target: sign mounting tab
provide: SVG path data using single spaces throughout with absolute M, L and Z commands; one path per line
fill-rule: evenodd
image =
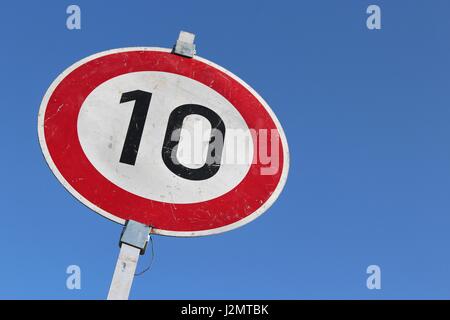
M 187 57 L 192 58 L 196 53 L 196 47 L 194 43 L 195 35 L 195 34 L 188 32 L 184 31 L 180 31 L 179 37 L 174 48 L 173 52 L 176 54 Z

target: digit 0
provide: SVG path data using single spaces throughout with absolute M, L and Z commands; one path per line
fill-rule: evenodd
M 210 109 L 200 105 L 192 104 L 185 104 L 174 109 L 170 114 L 162 150 L 162 158 L 167 167 L 176 175 L 189 180 L 205 180 L 210 178 L 216 174 L 220 167 L 220 162 L 225 134 L 225 126 L 219 115 Z M 186 117 L 193 114 L 201 115 L 206 118 L 210 123 L 212 129 L 208 148 L 206 161 L 202 167 L 195 169 L 186 167 L 173 159 L 176 154 L 176 149 L 179 143 L 183 121 Z M 219 143 L 213 144 L 218 139 L 220 139 Z

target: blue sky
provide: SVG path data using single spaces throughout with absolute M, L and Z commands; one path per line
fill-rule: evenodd
M 0 24 L 1 107 L 3 119 L 0 129 L 2 144 L 0 198 L 2 205 L 0 287 L 0 298 L 102 299 L 106 297 L 118 252 L 118 239 L 122 227 L 92 212 L 74 199 L 55 179 L 45 163 L 37 139 L 37 113 L 43 95 L 56 76 L 74 62 L 98 51 L 129 46 L 172 46 L 181 29 L 196 33 L 198 54 L 227 68 L 245 80 L 266 99 L 279 118 L 287 135 L 291 154 L 291 166 L 287 185 L 278 200 L 266 214 L 246 226 L 222 235 L 191 239 L 155 237 L 155 260 L 150 271 L 135 279 L 131 299 L 228 299 L 306 299 L 450 298 L 450 232 L 450 80 L 450 2 L 444 0 L 424 1 L 332 1 L 232 1 L 128 1 L 124 2 L 76 1 L 82 11 L 82 30 L 69 31 L 66 27 L 66 1 L 2 2 Z M 366 9 L 369 4 L 378 4 L 382 11 L 382 30 L 371 31 L 366 28 Z M 368 290 L 366 286 L 366 267 L 372 264 L 380 265 L 382 274 L 382 290 Z M 82 274 L 81 290 L 67 290 L 65 269 L 72 264 L 80 265 Z M 149 254 L 142 257 L 138 269 L 145 268 L 150 258 Z

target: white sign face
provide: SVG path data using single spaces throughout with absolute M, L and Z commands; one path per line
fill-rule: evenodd
M 184 76 L 163 72 L 148 71 L 131 73 L 119 76 L 105 82 L 92 91 L 82 105 L 78 119 L 78 133 L 81 146 L 88 159 L 102 175 L 118 186 L 134 194 L 152 200 L 175 203 L 192 203 L 203 202 L 218 197 L 234 188 L 246 175 L 250 167 L 253 156 L 253 147 L 251 133 L 242 116 L 225 98 L 209 87 Z M 195 180 L 185 179 L 174 174 L 165 164 L 161 156 L 167 125 L 167 119 L 176 107 L 188 104 L 207 106 L 219 115 L 231 133 L 233 129 L 242 134 L 237 140 L 230 134 L 225 134 L 220 170 L 213 176 L 199 183 Z M 210 122 L 203 116 L 194 114 L 184 118 L 176 157 L 178 161 L 186 167 L 199 168 L 205 164 L 211 132 Z M 134 107 L 135 101 L 120 103 L 122 94 L 136 90 L 149 91 L 152 95 L 134 166 L 119 161 L 123 148 Z M 244 153 L 245 159 L 251 159 L 246 163 L 233 161 L 237 150 Z
M 127 220 L 134 220 L 153 227 L 153 233 L 172 236 L 203 236 L 227 231 L 248 223 L 266 211 L 279 195 L 286 181 L 289 163 L 287 142 L 279 122 L 265 101 L 252 89 L 235 75 L 207 60 L 198 57 L 188 58 L 171 53 L 171 49 L 151 48 L 125 48 L 95 54 L 75 64 L 61 74 L 50 87 L 42 102 L 38 122 L 39 138 L 44 155 L 52 171 L 69 192 L 94 211 L 123 225 Z

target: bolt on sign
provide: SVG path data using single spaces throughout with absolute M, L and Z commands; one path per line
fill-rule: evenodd
M 130 219 L 152 227 L 152 233 L 171 236 L 200 236 L 214 234 L 234 229 L 251 221 L 267 210 L 280 194 L 287 177 L 289 160 L 288 145 L 280 123 L 266 102 L 247 84 L 229 71 L 203 58 L 164 48 L 139 47 L 116 49 L 95 54 L 76 63 L 63 72 L 51 85 L 43 99 L 38 116 L 38 129 L 40 145 L 51 170 L 69 192 L 92 210 L 111 220 L 123 224 Z

